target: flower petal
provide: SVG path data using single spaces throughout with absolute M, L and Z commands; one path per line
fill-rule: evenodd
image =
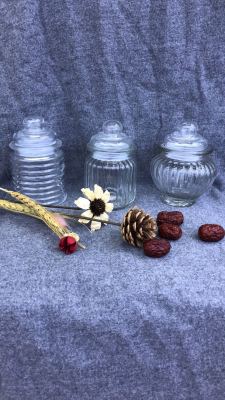
M 74 201 L 75 205 L 76 205 L 80 208 L 85 210 L 89 209 L 90 205 L 90 201 L 88 199 L 81 197 Z
M 103 213 L 98 217 L 97 218 L 104 221 L 108 221 L 109 219 L 109 217 L 105 211 L 104 213 Z
M 84 195 L 88 200 L 93 201 L 95 197 L 94 191 L 93 191 L 88 188 L 82 188 L 81 190 Z
M 93 221 L 91 223 L 91 231 L 99 230 L 101 227 L 101 222 Z
M 111 203 L 106 203 L 105 208 L 106 212 L 108 212 L 108 213 L 112 212 L 112 211 L 114 207 L 115 206 Z
M 94 190 L 95 198 L 97 199 L 101 199 L 103 195 L 103 190 L 99 185 L 95 184 L 94 186 Z
M 110 192 L 107 190 L 103 193 L 102 200 L 107 203 L 110 199 Z
M 93 217 L 93 213 L 89 210 L 86 211 L 81 214 L 81 218 L 82 216 L 86 217 L 91 218 Z M 81 223 L 87 224 L 91 221 L 90 220 L 82 219 L 82 218 L 77 221 Z

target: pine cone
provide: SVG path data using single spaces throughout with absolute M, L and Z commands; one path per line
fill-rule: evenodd
M 143 242 L 147 240 L 153 239 L 156 235 L 157 231 L 157 227 L 156 220 L 152 217 L 141 210 L 137 208 L 133 209 L 130 209 L 124 217 L 121 227 L 121 232 L 123 239 L 133 246 L 139 247 L 143 247 Z

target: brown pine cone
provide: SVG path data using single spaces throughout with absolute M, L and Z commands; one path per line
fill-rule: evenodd
M 141 210 L 137 208 L 129 210 L 125 216 L 121 226 L 121 232 L 123 239 L 133 246 L 139 247 L 143 247 L 143 242 L 147 240 L 153 239 L 157 233 L 157 227 L 156 220 L 152 217 Z

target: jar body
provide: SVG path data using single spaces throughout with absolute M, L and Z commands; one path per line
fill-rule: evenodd
M 114 205 L 114 209 L 117 209 L 125 207 L 134 201 L 136 194 L 136 166 L 135 159 L 131 157 L 120 160 L 110 159 L 110 160 L 98 158 L 95 158 L 93 154 L 88 154 L 85 165 L 85 186 L 90 188 L 94 188 L 94 184 L 98 184 L 100 186 L 105 190 L 108 190 L 111 194 L 110 200 Z
M 37 156 L 22 154 L 16 151 L 11 153 L 11 162 L 13 179 L 13 183 L 16 190 L 23 193 L 42 204 L 60 204 L 64 202 L 66 198 L 63 185 L 64 167 L 63 154 L 61 149 L 56 148 L 52 154 L 48 154 Z
M 174 158 L 173 152 L 162 152 L 151 160 L 151 175 L 155 185 L 161 193 L 163 200 L 168 204 L 176 206 L 190 206 L 195 202 L 197 198 L 207 191 L 212 184 L 216 176 L 216 168 L 213 161 L 209 155 L 203 155 L 201 156 L 197 155 L 188 160 L 180 158 Z

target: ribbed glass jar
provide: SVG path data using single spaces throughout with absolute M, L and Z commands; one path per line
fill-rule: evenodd
M 43 204 L 62 204 L 66 198 L 63 185 L 64 165 L 63 154 L 61 148 L 62 142 L 57 139 L 56 135 L 46 124 L 42 118 L 38 117 L 24 119 L 24 125 L 22 130 L 14 134 L 10 147 L 13 151 L 11 153 L 11 163 L 14 188 L 18 191 L 23 193 Z
M 122 132 L 122 125 L 116 121 L 107 121 L 103 126 L 103 131 L 93 136 L 88 144 L 88 152 L 85 165 L 85 186 L 91 188 L 96 184 L 100 185 L 105 190 L 110 191 L 111 195 L 110 201 L 114 203 L 114 209 L 122 208 L 128 205 L 134 201 L 136 194 L 136 173 L 135 150 L 132 140 Z
M 165 142 L 161 144 L 161 152 L 152 159 L 151 164 L 151 175 L 154 183 L 161 193 L 162 199 L 168 204 L 175 206 L 191 206 L 196 200 L 199 197 L 209 189 L 213 182 L 216 176 L 216 167 L 214 162 L 211 157 L 212 149 L 208 144 L 207 140 L 197 133 L 197 129 L 195 125 L 191 123 L 184 123 L 179 129 L 166 137 Z

